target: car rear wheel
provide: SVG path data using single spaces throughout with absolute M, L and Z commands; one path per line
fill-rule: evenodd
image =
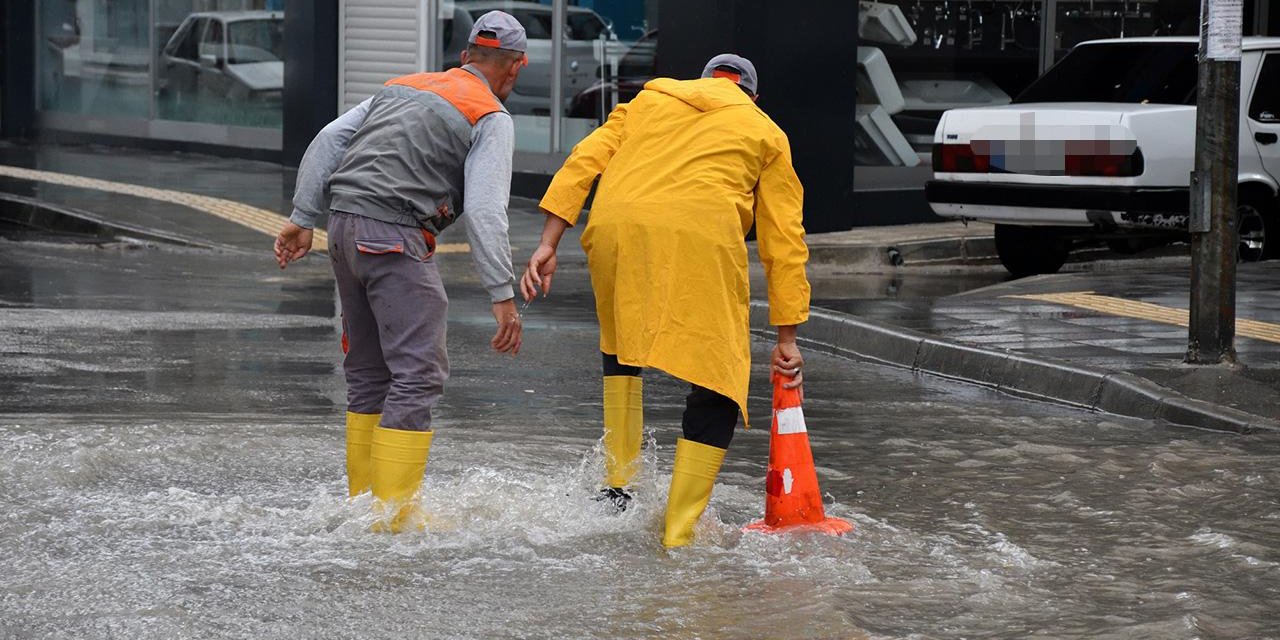
M 1241 198 L 1238 208 L 1237 218 L 1239 245 L 1239 260 L 1245 262 L 1254 262 L 1276 257 L 1280 252 L 1280 225 L 1277 221 L 1277 214 L 1274 206 L 1265 206 L 1258 198 Z
M 1032 275 L 1056 273 L 1066 261 L 1070 246 L 1068 241 L 1054 229 L 1038 227 L 996 224 L 994 237 L 997 253 L 1003 266 L 1015 277 L 1022 277 Z

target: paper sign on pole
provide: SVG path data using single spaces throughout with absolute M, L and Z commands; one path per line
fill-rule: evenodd
M 1213 60 L 1233 61 L 1241 59 L 1241 53 L 1243 26 L 1243 0 L 1207 0 L 1207 12 L 1204 27 L 1206 31 L 1206 58 Z

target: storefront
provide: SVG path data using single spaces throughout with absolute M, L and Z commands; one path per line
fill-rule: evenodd
M 1201 0 L 879 0 L 860 3 L 858 62 L 857 147 L 854 191 L 863 207 L 876 203 L 926 220 L 929 216 L 920 187 L 932 172 L 929 163 L 934 130 L 942 113 L 948 109 L 1009 104 L 1035 79 L 1080 42 L 1097 39 L 1198 34 Z M 1276 19 L 1265 0 L 1245 0 L 1245 35 L 1277 34 Z
M 616 81 L 624 65 L 638 68 L 625 71 L 652 78 L 658 7 L 658 0 L 595 0 L 526 2 L 505 0 L 345 0 L 340 3 L 339 82 L 339 109 L 348 109 L 374 93 L 387 78 L 423 69 L 440 70 L 456 66 L 475 18 L 498 8 L 513 15 L 524 25 L 528 38 L 529 67 L 524 69 L 506 105 L 516 122 L 517 167 L 528 170 L 555 165 L 562 154 L 599 124 L 600 116 L 621 99 Z
M 168 140 L 262 150 L 280 150 L 284 61 L 284 0 L 40 0 L 35 9 L 35 64 L 37 125 L 41 131 L 59 131 L 140 139 Z
M 11 136 L 32 106 L 30 121 L 38 135 L 69 133 L 87 137 L 197 145 L 297 162 L 310 137 L 334 115 L 366 98 L 394 75 L 455 66 L 475 17 L 498 8 L 517 16 L 529 34 L 529 61 L 508 104 L 517 128 L 516 188 L 533 196 L 576 142 L 596 127 L 614 105 L 630 99 L 653 76 L 692 77 L 710 55 L 731 50 L 755 59 L 762 79 L 760 106 L 789 133 L 798 171 L 806 185 L 806 224 L 814 231 L 931 219 L 923 197 L 933 131 L 942 112 L 950 108 L 1008 103 L 1076 43 L 1094 38 L 1196 34 L 1200 0 L 909 0 L 776 2 L 763 0 L 184 0 L 10 0 L 6 3 L 1 125 Z M 1247 34 L 1279 33 L 1280 13 L 1261 0 L 1245 0 Z M 29 61 L 13 58 L 17 50 L 32 51 Z

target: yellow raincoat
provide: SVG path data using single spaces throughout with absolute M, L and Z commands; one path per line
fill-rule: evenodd
M 797 325 L 808 319 L 810 288 L 804 271 L 808 256 L 802 225 L 802 187 L 794 172 L 787 137 L 732 80 L 717 78 L 683 81 L 661 78 L 650 81 L 635 99 L 614 109 L 607 122 L 578 144 L 556 175 L 540 204 L 543 209 L 574 225 L 597 174 L 600 182 L 582 242 L 587 255 L 600 326 L 600 349 L 627 365 L 658 368 L 678 378 L 709 389 L 736 401 L 745 419 L 750 367 L 748 258 L 744 238 L 754 222 L 768 284 L 771 325 Z

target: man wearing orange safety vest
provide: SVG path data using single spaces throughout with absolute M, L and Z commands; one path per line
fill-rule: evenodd
M 445 346 L 447 299 L 433 256 L 438 235 L 459 217 L 464 223 L 480 280 L 489 294 L 498 330 L 490 345 L 499 352 L 519 352 L 522 328 L 515 306 L 507 218 L 514 138 L 513 121 L 502 105 L 527 62 L 525 30 L 511 15 L 493 10 L 475 21 L 459 68 L 443 73 L 419 73 L 390 80 L 382 90 L 326 127 L 310 145 L 300 166 L 292 219 L 276 240 L 275 254 L 281 268 L 306 254 L 312 244 L 312 230 L 319 215 L 328 212 L 329 253 L 339 292 L 347 350 L 343 365 L 348 388 L 346 423 L 348 489 L 351 496 L 372 490 L 381 518 L 374 529 L 393 532 L 424 527 L 417 500 L 433 435 L 431 409 L 441 396 L 450 369 Z
M 772 357 L 773 370 L 791 378 L 788 389 L 802 385 L 802 357 L 796 345 L 796 326 L 807 321 L 810 289 L 804 270 L 808 255 L 802 224 L 802 186 L 793 170 L 787 136 L 755 104 L 759 80 L 751 61 L 729 54 L 713 57 L 698 80 L 654 79 L 628 104 L 619 105 L 604 124 L 575 147 L 539 204 L 547 215 L 541 241 L 520 281 L 524 299 L 548 292 L 556 266 L 556 248 L 566 228 L 574 224 L 596 177 L 600 181 L 582 243 L 586 251 L 599 321 L 604 373 L 604 437 L 607 486 L 601 492 L 621 510 L 631 498 L 626 489 L 637 470 L 643 425 L 641 367 L 655 367 L 691 384 L 669 490 L 663 544 L 668 547 L 688 544 L 710 494 L 740 413 L 745 421 L 750 361 L 748 260 L 744 237 L 754 224 L 768 281 L 770 320 L 779 333 Z

